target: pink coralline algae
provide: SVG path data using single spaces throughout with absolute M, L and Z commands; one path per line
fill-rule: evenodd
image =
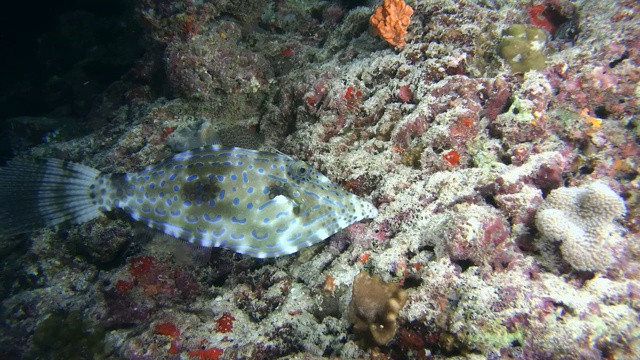
M 459 218 L 454 219 L 446 233 L 449 237 L 445 244 L 446 251 L 452 260 L 469 260 L 474 264 L 481 267 L 490 266 L 495 271 L 504 269 L 512 261 L 519 257 L 515 249 L 514 243 L 510 238 L 509 226 L 499 217 L 476 218 L 473 213 L 483 213 L 482 209 L 473 206 L 461 211 Z
M 413 95 L 412 93 L 409 85 L 404 85 L 400 87 L 398 91 L 398 97 L 403 103 L 407 103 L 412 101 L 413 99 Z
M 426 131 L 428 126 L 428 122 L 425 116 L 421 115 L 417 115 L 416 117 L 404 119 L 396 125 L 396 129 L 392 135 L 392 139 L 393 143 L 398 145 L 404 148 L 408 148 L 412 143 L 413 140 L 419 137 Z

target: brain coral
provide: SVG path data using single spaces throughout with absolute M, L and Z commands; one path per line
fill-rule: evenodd
M 561 250 L 563 258 L 574 268 L 578 270 L 596 271 L 603 270 L 610 266 L 614 260 L 611 247 L 620 237 L 615 227 L 614 219 L 627 213 L 624 200 L 606 185 L 600 182 L 596 182 L 587 186 L 567 188 L 562 188 L 552 191 L 545 201 L 538 209 L 536 215 L 536 226 L 544 238 L 553 241 L 561 241 Z

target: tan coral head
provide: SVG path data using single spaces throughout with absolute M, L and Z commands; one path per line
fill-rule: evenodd
M 576 270 L 591 271 L 604 271 L 613 264 L 615 260 L 613 248 L 623 241 L 614 220 L 625 215 L 627 211 L 624 200 L 604 183 L 598 181 L 588 185 L 580 187 L 560 188 L 552 191 L 545 201 L 537 210 L 535 223 L 542 236 L 543 241 L 561 241 L 560 247 L 563 258 Z
M 353 287 L 352 299 L 349 305 L 349 316 L 354 325 L 354 329 L 361 335 L 368 335 L 377 345 L 384 345 L 390 341 L 395 335 L 397 328 L 397 319 L 399 311 L 405 306 L 407 299 L 407 295 L 405 291 L 393 283 L 385 283 L 377 276 L 371 276 L 366 272 L 362 272 L 355 277 Z

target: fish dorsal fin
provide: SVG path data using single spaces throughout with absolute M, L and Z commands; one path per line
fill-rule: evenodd
M 296 160 L 285 154 L 279 150 L 271 147 L 269 147 L 269 151 L 275 153 L 276 153 L 290 160 Z

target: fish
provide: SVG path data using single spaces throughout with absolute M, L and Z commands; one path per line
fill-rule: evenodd
M 280 153 L 225 146 L 216 144 L 179 153 L 138 172 L 124 173 L 104 173 L 91 167 L 68 161 L 50 158 L 35 160 L 14 159 L 0 169 L 0 235 L 8 236 L 69 223 L 81 224 L 120 208 L 133 219 L 176 238 L 207 248 L 223 248 L 257 258 L 268 258 L 288 255 L 322 241 L 355 222 L 376 217 L 379 212 L 372 202 L 349 192 L 332 182 L 324 175 L 304 162 Z

